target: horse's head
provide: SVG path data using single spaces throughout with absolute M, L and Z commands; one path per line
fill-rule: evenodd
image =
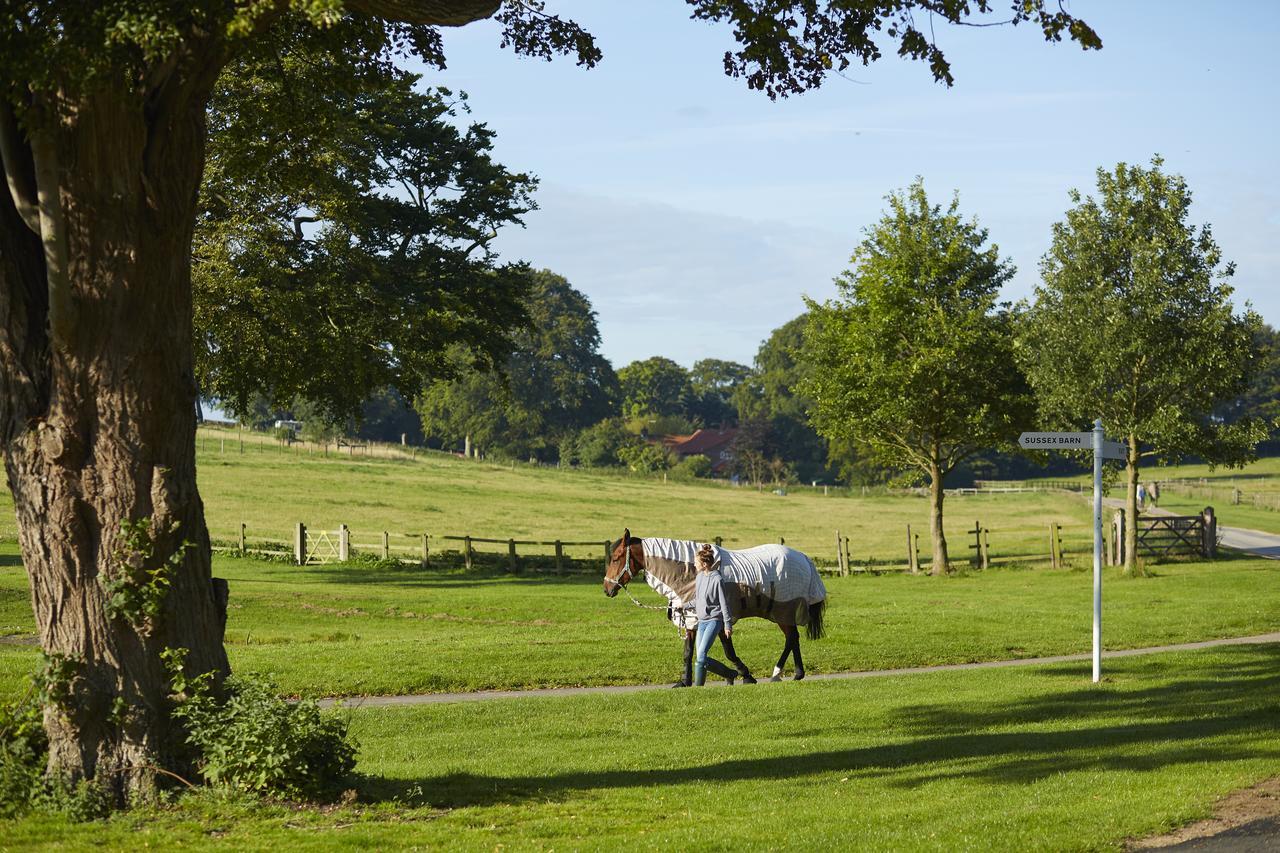
M 614 543 L 606 569 L 603 584 L 604 595 L 612 598 L 644 569 L 643 560 L 642 540 L 631 536 L 629 529 L 624 529 L 623 537 Z

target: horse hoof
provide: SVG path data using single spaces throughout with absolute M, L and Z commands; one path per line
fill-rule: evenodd
M 802 670 L 798 670 L 795 672 L 794 679 L 792 679 L 796 681 L 803 680 L 805 676 L 805 672 Z
M 743 684 L 753 684 L 757 683 L 757 679 L 749 674 L 744 674 L 741 676 Z
M 775 675 L 771 677 L 770 676 L 769 681 L 772 682 L 780 682 L 783 680 L 781 675 Z
M 672 685 L 672 688 L 682 688 L 690 686 L 683 681 L 677 681 Z

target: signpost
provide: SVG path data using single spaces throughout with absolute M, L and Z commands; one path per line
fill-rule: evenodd
M 1019 445 L 1026 449 L 1051 450 L 1093 450 L 1094 496 L 1093 608 L 1093 682 L 1099 682 L 1101 675 L 1101 616 L 1102 565 L 1102 463 L 1104 458 L 1126 459 L 1126 448 L 1122 443 L 1106 440 L 1101 420 L 1097 418 L 1094 422 L 1094 430 L 1085 432 L 1025 432 L 1020 435 Z

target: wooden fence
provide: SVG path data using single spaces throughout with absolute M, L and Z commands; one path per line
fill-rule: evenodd
M 1215 558 L 1217 551 L 1217 520 L 1213 507 L 1206 507 L 1200 515 L 1190 516 L 1152 515 L 1140 516 L 1137 523 L 1136 548 L 1138 555 L 1162 558 L 1177 554 L 1196 555 L 1209 559 Z M 1126 515 L 1124 509 L 1117 509 L 1112 518 L 1110 542 L 1106 551 L 1111 565 L 1122 565 L 1125 561 L 1125 533 Z
M 1234 484 L 1224 485 L 1210 483 L 1206 480 L 1175 479 L 1175 480 L 1159 480 L 1159 487 L 1162 492 L 1175 495 L 1236 505 L 1245 505 L 1272 511 L 1280 511 L 1280 492 L 1247 491 Z

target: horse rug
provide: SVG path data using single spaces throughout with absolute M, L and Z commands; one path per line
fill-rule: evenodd
M 827 596 L 825 585 L 811 560 L 802 552 L 786 546 L 769 544 L 741 550 L 734 550 L 713 546 L 721 573 L 726 581 L 738 590 L 737 617 L 760 616 L 782 624 L 808 625 L 808 607 L 825 600 Z M 644 537 L 641 542 L 646 568 L 645 576 L 648 584 L 670 601 L 672 621 L 679 626 L 689 628 L 696 626 L 694 611 L 694 591 L 696 576 L 695 556 L 703 542 Z

